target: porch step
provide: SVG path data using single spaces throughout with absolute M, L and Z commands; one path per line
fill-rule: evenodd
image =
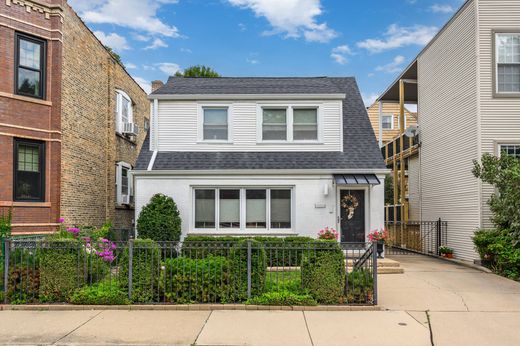
M 377 264 L 378 262 L 378 274 L 402 274 L 404 273 L 404 269 L 400 267 L 400 262 L 387 258 L 383 258 L 385 259 L 378 259 Z M 354 263 L 354 260 L 350 259 L 347 261 L 348 267 L 352 267 Z

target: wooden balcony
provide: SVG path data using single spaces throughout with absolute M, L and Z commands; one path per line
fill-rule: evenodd
M 416 154 L 417 154 L 420 146 L 419 135 L 410 138 L 402 134 L 397 136 L 392 140 L 384 145 L 381 149 L 383 156 L 385 160 L 385 164 L 389 167 L 393 166 L 394 161 L 399 161 L 401 158 L 400 153 L 403 152 L 403 160 Z M 401 137 L 403 137 L 403 149 L 401 150 Z

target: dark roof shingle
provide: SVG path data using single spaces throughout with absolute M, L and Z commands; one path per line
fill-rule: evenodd
M 343 104 L 343 118 L 344 148 L 343 152 L 158 152 L 154 165 L 152 170 L 222 170 L 277 169 L 324 169 L 339 170 L 362 169 L 386 169 L 385 165 L 356 82 L 353 78 L 236 78 L 237 85 L 233 85 L 234 78 L 226 78 L 226 93 L 238 93 L 239 87 L 246 79 L 249 86 L 254 85 L 254 93 L 280 93 L 301 92 L 317 84 L 321 85 L 319 93 L 342 93 L 346 94 Z M 210 93 L 216 93 L 211 89 L 218 85 L 209 79 L 197 80 L 193 78 L 188 78 L 189 84 L 182 78 L 172 78 L 176 81 L 181 80 L 184 84 L 176 89 L 176 93 L 184 92 L 197 94 Z M 150 151 L 147 137 L 135 166 L 137 170 L 146 170 L 152 155 Z M 276 79 L 276 84 L 271 86 L 265 82 Z M 309 81 L 311 84 L 305 85 L 304 81 Z M 289 82 L 284 87 L 283 81 Z

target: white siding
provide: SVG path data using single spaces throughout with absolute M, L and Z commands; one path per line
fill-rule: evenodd
M 342 101 L 309 102 L 313 105 L 319 104 L 322 112 L 322 143 L 313 144 L 291 143 L 275 144 L 257 143 L 257 103 L 253 101 L 238 101 L 229 103 L 231 111 L 230 128 L 231 143 L 198 143 L 198 104 L 206 104 L 202 101 L 168 101 L 160 100 L 159 105 L 159 112 L 157 122 L 158 150 L 163 151 L 342 151 Z M 277 101 L 263 101 L 258 104 L 300 104 L 303 102 L 291 101 L 283 102 Z M 206 102 L 211 105 L 216 102 Z
M 422 141 L 420 171 L 422 183 L 421 212 L 423 220 L 432 221 L 441 218 L 448 222 L 448 245 L 454 248 L 456 257 L 467 260 L 473 260 L 476 256 L 471 239 L 472 234 L 479 225 L 479 189 L 478 182 L 471 173 L 473 159 L 478 158 L 477 89 L 476 24 L 475 5 L 472 1 L 418 59 L 418 75 L 419 101 L 418 110 Z
M 480 56 L 479 63 L 481 80 L 480 85 L 480 91 L 481 143 L 482 153 L 498 154 L 497 146 L 501 143 L 520 143 L 520 98 L 493 98 L 493 75 L 494 71 L 493 60 L 494 48 L 492 42 L 492 30 L 503 29 L 513 29 L 520 32 L 520 0 L 478 0 L 479 14 L 479 36 Z M 491 227 L 489 219 L 491 215 L 487 205 L 487 201 L 494 190 L 492 186 L 486 184 L 482 185 L 482 222 L 485 227 Z
M 409 219 L 412 221 L 421 221 L 420 202 L 420 185 L 419 156 L 417 155 L 409 159 L 408 178 L 408 184 L 409 206 Z
M 137 176 L 135 181 L 136 187 L 136 221 L 143 206 L 147 204 L 155 193 L 162 193 L 173 198 L 177 204 L 182 220 L 182 233 L 184 237 L 192 231 L 193 217 L 192 207 L 193 203 L 192 191 L 193 187 L 256 187 L 273 187 L 280 186 L 293 188 L 293 228 L 291 234 L 295 234 L 316 237 L 318 231 L 326 226 L 333 227 L 339 230 L 337 215 L 338 210 L 337 191 L 334 187 L 332 175 L 295 175 L 287 176 L 273 175 L 269 176 L 253 175 L 215 176 L 179 176 L 168 175 L 164 176 Z M 367 188 L 367 219 L 366 232 L 384 226 L 384 176 L 379 176 L 382 184 Z M 324 185 L 329 185 L 328 195 L 324 194 Z M 250 233 L 236 231 L 231 234 L 245 235 Z M 263 231 L 264 235 L 274 234 Z M 353 190 L 360 186 L 351 186 Z M 316 208 L 316 204 L 325 206 Z M 230 234 L 221 232 L 217 234 Z

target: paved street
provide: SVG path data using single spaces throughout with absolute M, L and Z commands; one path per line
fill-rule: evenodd
M 497 276 L 443 261 L 416 256 L 404 256 L 397 258 L 405 269 L 405 274 L 380 276 L 380 303 L 384 311 L 159 311 L 116 310 L 96 311 L 0 311 L 0 344 L 89 345 L 110 344 L 155 345 L 343 345 L 431 345 L 431 331 L 435 345 L 520 345 L 520 284 Z

